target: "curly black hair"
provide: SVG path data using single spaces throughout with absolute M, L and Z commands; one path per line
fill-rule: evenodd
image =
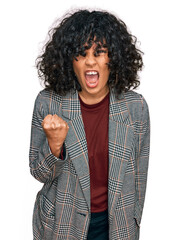
M 125 23 L 109 12 L 103 11 L 99 11 L 79 10 L 68 15 L 55 27 L 50 30 L 50 38 L 44 47 L 44 52 L 36 60 L 36 66 L 38 70 L 38 75 L 41 80 L 44 81 L 45 87 L 52 89 L 57 93 L 61 95 L 64 95 L 72 89 L 76 89 L 78 92 L 82 90 L 73 70 L 73 60 L 79 55 L 85 55 L 85 50 L 90 48 L 94 41 L 97 45 L 97 48 L 106 47 L 108 51 L 109 62 L 108 65 L 110 72 L 108 83 L 109 87 L 113 87 L 117 95 L 127 91 L 132 87 L 134 89 L 139 86 L 140 82 L 139 80 L 138 71 L 142 70 L 143 65 L 142 56 L 143 52 L 138 49 L 136 45 L 137 41 L 136 37 L 130 34 Z

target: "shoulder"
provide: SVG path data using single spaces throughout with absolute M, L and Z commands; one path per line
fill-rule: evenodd
M 128 103 L 137 103 L 142 102 L 143 98 L 142 94 L 136 92 L 132 90 L 130 90 L 128 91 L 123 94 L 125 99 Z
M 143 96 L 143 95 L 132 90 L 127 91 L 129 92 L 124 93 L 124 100 L 125 102 L 130 115 L 131 115 L 131 119 L 133 119 L 133 121 L 143 121 L 148 118 L 149 118 L 149 108 L 147 102 Z
M 42 100 L 40 101 L 46 102 L 47 100 L 47 102 L 51 101 L 51 100 L 56 102 L 60 104 L 62 100 L 62 96 L 57 94 L 56 93 L 54 90 L 49 89 L 45 88 L 46 89 L 41 90 L 38 95 L 40 96 L 38 97 Z
M 38 94 L 35 101 L 35 106 L 43 111 L 44 115 L 51 114 L 57 114 L 60 110 L 62 102 L 62 96 L 57 94 L 56 93 L 54 90 L 49 89 L 45 88 L 46 89 L 41 90 Z

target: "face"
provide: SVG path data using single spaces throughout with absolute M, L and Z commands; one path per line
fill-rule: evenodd
M 74 58 L 73 63 L 73 68 L 78 80 L 82 90 L 79 94 L 86 103 L 91 101 L 89 100 L 94 99 L 95 99 L 97 103 L 97 99 L 102 99 L 107 94 L 109 90 L 108 85 L 108 80 L 110 72 L 110 71 L 107 64 L 109 61 L 107 48 L 103 48 L 99 49 L 96 53 L 96 44 L 94 43 L 91 48 L 85 51 L 86 55 L 85 56 L 79 55 L 77 58 L 77 62 Z

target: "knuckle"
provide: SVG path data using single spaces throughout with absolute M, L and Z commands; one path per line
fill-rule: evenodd
M 44 129 L 48 129 L 49 127 L 50 126 L 46 123 L 44 123 L 43 126 Z
M 68 126 L 66 122 L 64 122 L 63 125 L 63 126 L 66 130 Z
M 46 120 L 47 118 L 47 120 L 52 118 L 52 116 L 53 115 L 49 114 L 45 117 Z

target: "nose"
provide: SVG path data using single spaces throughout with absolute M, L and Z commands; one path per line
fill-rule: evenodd
M 86 53 L 86 58 L 85 63 L 86 65 L 92 67 L 96 65 L 96 59 L 93 53 L 88 53 L 87 55 Z

